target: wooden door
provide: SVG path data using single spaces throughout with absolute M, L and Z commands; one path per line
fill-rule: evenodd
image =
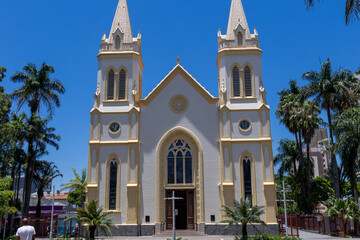
M 187 202 L 187 229 L 195 229 L 194 224 L 194 190 L 188 190 L 187 193 L 187 198 L 186 196 Z
M 166 228 L 167 230 L 171 230 L 172 228 L 172 200 L 166 200 Z M 170 191 L 166 191 L 166 197 L 168 198 L 172 197 L 172 192 Z

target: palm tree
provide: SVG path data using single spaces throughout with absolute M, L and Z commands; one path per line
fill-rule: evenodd
M 275 166 L 279 164 L 280 164 L 280 167 L 278 171 L 281 180 L 285 172 L 286 173 L 291 172 L 292 168 L 294 173 L 297 173 L 296 164 L 299 158 L 299 155 L 298 150 L 296 144 L 294 140 L 286 139 L 281 139 L 279 142 L 278 152 L 279 152 L 274 158 L 274 164 Z
M 45 161 L 41 160 L 43 161 L 36 161 L 35 166 L 36 175 L 35 173 L 34 176 L 33 182 L 34 182 L 37 189 L 37 197 L 38 199 L 36 209 L 36 216 L 38 219 L 41 215 L 41 199 L 43 198 L 44 194 L 44 189 L 49 186 L 56 177 L 61 177 L 63 176 L 58 169 L 56 165 L 52 162 Z
M 112 220 L 107 217 L 110 213 L 111 212 L 104 213 L 102 207 L 97 207 L 98 202 L 96 200 L 92 200 L 89 204 L 86 205 L 85 209 L 79 208 L 77 208 L 77 215 L 68 218 L 64 221 L 72 220 L 76 220 L 76 221 L 86 225 L 86 227 L 89 231 L 90 235 L 89 239 L 94 240 L 95 238 L 95 232 L 97 228 L 98 228 L 103 231 L 103 232 L 106 236 L 111 235 L 112 235 L 111 231 L 111 227 L 113 227 L 117 228 L 117 226 L 112 223 Z
M 355 202 L 353 198 L 347 198 L 346 200 L 342 199 L 331 199 L 325 202 L 325 207 L 326 205 L 327 209 L 325 212 L 325 215 L 330 216 L 332 217 L 337 215 L 342 214 L 342 215 L 344 219 L 344 226 L 348 225 L 347 224 L 350 220 L 354 220 L 356 223 L 360 218 L 360 212 L 359 205 Z M 346 227 L 345 226 L 345 231 L 346 231 Z
M 252 201 L 251 197 L 244 200 L 240 198 L 240 202 L 234 199 L 234 207 L 230 207 L 226 205 L 223 205 L 223 209 L 220 210 L 226 213 L 222 216 L 226 219 L 221 220 L 220 223 L 228 223 L 228 227 L 233 225 L 237 225 L 242 224 L 242 236 L 245 240 L 248 236 L 247 231 L 247 225 L 250 224 L 256 228 L 252 223 L 259 223 L 263 225 L 267 224 L 259 218 L 265 212 L 263 206 L 252 206 Z
M 74 171 L 75 178 L 70 179 L 70 182 L 66 184 L 62 184 L 61 186 L 62 186 L 61 190 L 69 189 L 71 193 L 72 192 L 77 190 L 78 192 L 80 189 L 80 197 L 83 203 L 85 202 L 85 199 L 83 197 L 83 193 L 85 193 L 85 189 L 87 184 L 87 179 L 86 168 L 84 167 L 83 166 L 81 178 L 80 176 L 76 170 L 76 169 L 72 167 L 73 173 Z
M 308 202 L 307 209 L 309 214 L 311 211 L 310 201 L 311 197 L 310 195 L 311 191 L 311 169 L 314 169 L 311 167 L 310 150 L 310 145 L 312 138 L 322 122 L 322 120 L 319 116 L 320 111 L 319 107 L 310 100 L 303 101 L 302 107 L 300 112 L 298 112 L 302 131 L 304 139 L 304 141 L 306 144 L 307 159 L 306 163 L 307 187 L 307 204 Z
M 346 25 L 348 25 L 351 21 L 351 20 L 355 18 L 358 19 L 360 18 L 360 0 L 346 0 L 345 3 L 345 17 Z M 308 8 L 312 8 L 314 6 L 315 0 L 304 0 Z M 321 0 L 317 0 L 319 1 Z
M 327 114 L 330 136 L 331 141 L 330 145 L 334 144 L 333 132 L 332 119 L 332 111 L 336 110 L 336 106 L 335 102 L 340 102 L 342 101 L 347 102 L 349 98 L 342 98 L 351 93 L 348 88 L 346 84 L 343 83 L 347 80 L 343 78 L 352 74 L 348 71 L 341 71 L 333 73 L 331 66 L 330 58 L 327 61 L 321 64 L 320 72 L 314 71 L 307 72 L 303 74 L 302 78 L 309 81 L 309 83 L 303 93 L 303 97 L 314 97 L 314 102 L 318 104 L 325 110 Z M 335 197 L 338 198 L 340 197 L 340 193 L 339 178 L 337 170 L 338 166 L 336 161 L 336 157 L 334 151 L 331 151 L 331 167 L 333 170 L 333 180 L 335 193 Z
M 41 104 L 46 106 L 49 113 L 53 115 L 54 105 L 59 108 L 60 104 L 60 98 L 59 94 L 64 94 L 65 89 L 60 81 L 56 79 L 51 81 L 50 74 L 54 73 L 55 71 L 53 67 L 45 63 L 44 62 L 38 70 L 36 64 L 28 63 L 23 68 L 23 72 L 18 72 L 10 78 L 12 81 L 22 83 L 22 86 L 17 89 L 11 94 L 13 99 L 17 100 L 19 109 L 26 103 L 30 107 L 31 117 L 30 115 L 29 125 L 32 125 L 36 113 L 39 113 Z M 34 148 L 34 140 L 30 134 L 28 140 L 27 163 L 25 171 L 25 176 L 24 197 L 25 195 L 24 201 L 23 214 L 27 216 L 31 190 L 31 186 L 33 175 L 31 169 L 33 168 L 36 157 L 36 152 Z
M 354 199 L 358 202 L 359 200 L 359 194 L 357 188 L 357 171 L 359 170 L 359 166 L 360 154 L 360 131 L 359 127 L 360 121 L 360 107 L 355 108 L 351 108 L 336 117 L 334 123 L 334 133 L 337 139 L 337 142 L 335 146 L 341 157 L 345 172 L 350 181 L 351 186 Z

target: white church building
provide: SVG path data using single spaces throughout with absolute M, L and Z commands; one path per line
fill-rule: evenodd
M 153 235 L 172 229 L 173 218 L 171 201 L 165 200 L 174 190 L 176 196 L 183 199 L 176 201 L 175 208 L 176 229 L 185 229 L 197 231 L 204 234 L 231 234 L 231 229 L 225 230 L 225 225 L 217 223 L 222 220 L 222 205 L 233 205 L 233 200 L 252 197 L 252 204 L 264 206 L 266 211 L 262 218 L 268 225 L 262 231 L 276 231 L 276 198 L 272 152 L 272 141 L 270 129 L 269 107 L 266 101 L 266 94 L 263 84 L 261 58 L 262 54 L 256 29 L 251 33 L 248 26 L 241 0 L 232 0 L 226 35 L 218 31 L 218 51 L 217 55 L 218 79 L 219 92 L 218 97 L 212 95 L 191 76 L 178 62 L 165 78 L 153 83 L 156 87 L 146 96 L 142 96 L 143 66 L 141 50 L 142 38 L 140 34 L 133 37 L 126 0 L 119 0 L 109 35 L 104 34 L 98 56 L 98 66 L 97 85 L 91 116 L 88 167 L 87 202 L 95 199 L 111 217 L 119 229 L 114 232 L 115 235 Z

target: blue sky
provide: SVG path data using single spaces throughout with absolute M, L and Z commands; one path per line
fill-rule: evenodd
M 53 77 L 60 79 L 66 88 L 66 94 L 61 97 L 61 107 L 57 109 L 52 124 L 62 138 L 59 151 L 50 148 L 50 154 L 43 159 L 55 162 L 65 177 L 54 181 L 58 188 L 61 183 L 66 183 L 73 175 L 71 170 L 72 166 L 80 170 L 83 166 L 87 166 L 90 117 L 89 112 L 93 104 L 93 95 L 96 89 L 98 47 L 104 32 L 109 32 L 118 0 L 13 0 L 1 2 L 0 24 L 0 66 L 4 66 L 8 69 L 7 76 L 2 83 L 8 93 L 18 86 L 10 82 L 9 77 L 29 62 L 37 64 L 44 62 L 54 66 L 56 71 Z M 314 9 L 306 10 L 303 0 L 242 0 L 251 32 L 255 26 L 259 33 L 260 45 L 263 51 L 262 61 L 264 86 L 267 92 L 268 103 L 271 108 L 271 123 L 274 152 L 280 139 L 284 137 L 291 137 L 287 130 L 280 125 L 274 114 L 278 100 L 277 91 L 286 88 L 290 78 L 299 80 L 303 72 L 319 68 L 319 63 L 329 57 L 332 61 L 334 69 L 345 68 L 354 71 L 360 67 L 360 22 L 355 22 L 349 26 L 345 26 L 344 13 L 344 1 L 332 0 L 321 1 Z M 142 50 L 144 66 L 143 83 L 143 97 L 145 97 L 172 68 L 176 63 L 176 57 L 180 56 L 182 65 L 214 96 L 218 96 L 217 71 L 216 63 L 217 51 L 217 31 L 219 27 L 224 35 L 226 31 L 231 0 L 185 0 L 181 1 L 149 0 L 128 0 L 131 23 L 134 37 L 140 29 L 143 41 Z

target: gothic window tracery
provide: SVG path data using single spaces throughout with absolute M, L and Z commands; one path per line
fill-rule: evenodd
M 170 146 L 168 150 L 167 159 L 167 169 L 168 167 L 167 176 L 167 180 L 168 184 L 193 184 L 193 177 L 192 156 L 191 149 L 189 145 L 182 139 L 176 139 Z

